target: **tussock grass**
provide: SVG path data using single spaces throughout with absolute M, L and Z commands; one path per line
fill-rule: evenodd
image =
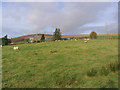
M 98 72 L 95 68 L 91 68 L 88 72 L 87 70 L 87 75 L 91 77 L 92 76 L 96 76 Z
M 102 75 L 103 75 L 107 76 L 110 72 L 110 71 L 106 66 L 102 66 L 100 69 L 100 70 L 99 74 Z
M 110 71 L 114 72 L 118 71 L 118 68 L 120 65 L 118 61 L 113 61 L 108 64 L 108 69 L 109 67 Z
M 87 74 L 90 78 L 92 76 L 96 76 L 98 72 L 98 75 L 105 75 L 106 76 L 110 73 L 114 72 L 119 71 L 120 63 L 116 60 L 117 61 L 112 61 L 107 64 L 106 64 L 98 69 L 94 68 L 92 68 L 87 71 Z

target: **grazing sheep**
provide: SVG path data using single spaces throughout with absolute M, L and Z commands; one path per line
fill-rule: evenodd
M 11 43 L 12 46 L 14 43 Z
M 86 39 L 89 40 L 89 38 Z
M 84 40 L 87 40 L 85 37 Z
M 77 41 L 77 39 L 74 40 Z
M 1 45 L 0 45 L 1 48 L 3 46 Z
M 18 46 L 14 47 L 16 46 L 13 47 L 14 50 L 18 50 L 20 48 Z
M 86 39 L 85 41 L 84 39 L 84 43 L 87 43 Z
M 57 42 L 57 40 L 54 41 Z

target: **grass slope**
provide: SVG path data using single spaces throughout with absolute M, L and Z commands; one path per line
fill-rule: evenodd
M 13 88 L 17 87 L 18 88 L 47 88 L 51 87 L 52 88 L 60 88 L 64 87 L 69 88 L 73 87 L 74 88 L 101 88 L 118 87 L 118 72 L 113 73 L 113 72 L 110 73 L 106 76 L 97 75 L 93 77 L 91 77 L 87 76 L 87 72 L 90 68 L 94 67 L 94 68 L 98 69 L 104 65 L 105 65 L 111 61 L 117 61 L 118 59 L 118 40 L 114 39 L 115 40 L 89 40 L 88 43 L 84 43 L 84 40 L 72 41 L 67 40 L 69 41 L 52 42 L 42 43 L 24 44 L 18 45 L 20 49 L 20 50 L 13 51 L 13 46 L 4 46 L 2 49 L 2 78 L 3 88 L 7 88 L 8 87 Z

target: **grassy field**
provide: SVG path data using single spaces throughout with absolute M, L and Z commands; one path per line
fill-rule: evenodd
M 13 50 L 13 46 L 6 46 L 2 47 L 2 84 L 3 88 L 32 88 L 84 88 L 105 88 L 118 87 L 118 71 L 113 72 L 111 71 L 110 70 L 108 74 L 101 73 L 101 69 L 103 66 L 107 67 L 110 62 L 113 62 L 118 60 L 118 40 L 116 39 L 109 40 L 107 39 L 102 40 L 97 39 L 99 40 L 89 40 L 88 43 L 84 43 L 84 41 L 83 40 L 73 41 L 69 41 L 71 40 L 57 42 L 37 43 L 20 44 L 16 45 L 19 46 L 20 50 Z M 91 76 L 88 75 L 88 72 L 92 69 L 90 68 L 94 68 L 97 72 L 95 75 Z

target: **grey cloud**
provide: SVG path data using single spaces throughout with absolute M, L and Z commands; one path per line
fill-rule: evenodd
M 64 8 L 62 10 L 58 10 L 56 3 L 52 4 L 54 3 L 38 3 L 40 4 L 35 5 L 37 4 L 31 4 L 32 8 L 33 7 L 35 8 L 30 9 L 30 11 L 28 15 L 28 20 L 30 20 L 29 23 L 30 24 L 34 26 L 34 30 L 36 30 L 36 31 L 42 28 L 42 29 L 46 27 L 47 26 L 53 27 L 57 27 L 61 28 L 61 29 L 63 33 L 67 33 L 71 32 L 72 35 L 72 32 L 75 33 L 75 30 L 79 27 L 83 25 L 88 23 L 95 22 L 100 18 L 103 19 L 100 17 L 108 17 L 111 18 L 112 16 L 108 14 L 107 16 L 106 13 L 104 13 L 108 11 L 105 10 L 106 11 L 102 13 L 101 13 L 101 15 L 102 16 L 99 15 L 100 13 L 98 13 L 104 10 L 105 9 L 106 9 L 110 11 L 110 10 L 106 8 L 109 8 L 110 3 L 64 3 Z M 44 9 L 47 5 L 48 7 L 48 8 L 44 10 Z M 111 19 L 107 19 L 105 20 L 109 20 Z M 102 14 L 104 15 L 106 16 L 103 16 L 102 15 Z M 102 18 L 104 19 L 106 18 Z M 55 12 L 52 12 L 53 11 Z
M 110 22 L 111 26 L 113 26 L 114 27 L 110 28 L 111 33 L 113 33 L 117 32 L 116 27 L 116 23 L 117 18 L 116 13 L 117 15 L 116 6 L 117 4 L 101 2 L 90 2 L 84 3 L 86 2 L 72 3 L 62 3 L 62 5 L 61 7 L 61 3 L 47 3 L 49 2 L 45 3 L 39 2 L 41 3 L 24 3 L 26 6 L 26 7 L 23 4 L 23 3 L 17 3 L 12 6 L 8 6 L 13 8 L 13 11 L 14 12 L 8 11 L 10 12 L 4 11 L 4 13 L 6 13 L 8 15 L 6 19 L 9 17 L 15 19 L 15 22 L 12 24 L 18 24 L 22 22 L 31 27 L 26 30 L 28 32 L 24 32 L 27 34 L 28 33 L 48 33 L 52 34 L 54 28 L 58 27 L 59 28 L 60 28 L 63 34 L 82 34 L 80 33 L 85 32 L 88 30 L 94 30 L 100 33 L 104 33 L 106 32 L 104 28 L 104 26 L 98 27 L 94 26 L 88 27 L 83 27 L 83 25 L 91 23 L 106 22 Z M 17 29 L 18 32 L 22 32 L 23 31 L 18 28 Z M 18 7 L 16 9 L 12 7 L 17 6 L 15 7 Z M 45 28 L 49 28 L 50 26 L 50 30 Z M 22 8 L 27 8 L 25 10 Z M 7 21 L 8 20 L 6 20 L 5 25 Z M 7 9 L 9 10 L 9 8 Z M 24 14 L 23 12 L 24 10 Z M 4 17 L 3 19 L 5 19 Z M 22 25 L 21 23 L 20 25 Z M 113 6 L 115 7 L 112 7 Z M 7 30 L 6 31 L 7 33 Z

